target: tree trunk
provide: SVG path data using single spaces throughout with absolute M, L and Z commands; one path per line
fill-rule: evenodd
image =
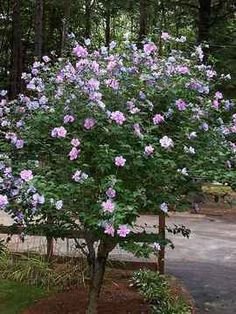
M 204 42 L 208 42 L 209 40 L 210 25 L 211 19 L 211 8 L 212 0 L 199 0 L 199 8 L 198 27 L 198 33 L 197 40 L 198 44 L 200 44 Z M 205 47 L 203 47 L 204 57 L 203 62 L 206 62 L 209 54 L 209 49 Z
M 14 99 L 20 91 L 21 87 L 21 73 L 22 69 L 21 50 L 21 35 L 22 37 L 21 30 L 21 0 L 13 0 L 11 1 L 12 7 L 12 34 L 11 55 L 11 63 L 10 76 L 9 97 L 10 99 Z
M 105 26 L 105 43 L 106 47 L 109 47 L 110 43 L 110 30 L 111 14 L 111 1 L 109 0 L 107 1 L 106 2 L 106 9 Z
M 88 0 L 86 1 L 85 2 L 85 38 L 90 38 L 91 34 L 91 2 L 92 1 Z
M 97 255 L 95 252 L 94 245 L 94 241 L 93 237 L 88 237 L 86 240 L 89 253 L 87 257 L 88 263 L 90 267 L 90 275 L 89 296 L 89 300 L 88 305 L 87 314 L 97 314 L 97 309 L 98 301 L 103 282 L 105 271 L 106 264 L 108 256 L 112 249 L 116 246 L 116 242 L 108 242 L 105 240 L 100 240 L 98 248 Z
M 107 258 L 107 256 L 100 256 L 102 257 L 97 257 L 92 266 L 91 273 L 90 285 L 89 290 L 89 298 L 88 309 L 87 314 L 95 314 L 97 313 L 97 309 L 98 301 L 101 289 L 103 282 L 104 275 Z
M 64 15 L 62 25 L 62 29 L 61 46 L 61 56 L 63 56 L 65 50 L 66 44 L 66 37 L 68 30 L 68 26 L 70 15 L 70 9 L 71 1 L 69 0 L 65 2 L 64 13 Z
M 35 7 L 35 56 L 39 58 L 37 59 L 41 59 L 42 55 L 43 36 L 43 0 L 36 0 Z
M 143 0 L 140 0 L 139 5 L 139 26 L 138 43 L 138 47 L 141 48 L 142 48 L 142 43 L 143 39 L 147 36 L 147 1 Z

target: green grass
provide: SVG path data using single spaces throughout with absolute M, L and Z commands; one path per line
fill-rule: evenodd
M 12 281 L 0 279 L 0 314 L 18 314 L 22 313 L 22 311 L 30 306 L 35 302 L 44 297 L 47 296 L 47 292 L 43 288 L 37 287 L 28 286 L 24 284 L 18 283 Z

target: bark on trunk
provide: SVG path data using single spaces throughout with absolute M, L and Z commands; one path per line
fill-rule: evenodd
M 87 0 L 85 6 L 85 38 L 90 38 L 91 34 L 91 1 Z
M 35 56 L 39 58 L 37 59 L 41 59 L 42 55 L 43 36 L 43 0 L 36 0 L 35 9 Z
M 106 264 L 107 260 L 109 254 L 116 244 L 115 242 L 107 242 L 101 239 L 98 248 L 97 255 L 95 252 L 94 245 L 94 241 L 92 237 L 89 239 L 87 238 L 86 240 L 89 253 L 87 257 L 90 268 L 90 275 L 89 296 L 89 300 L 88 305 L 87 314 L 97 314 L 98 299 L 99 299 L 104 277 Z
M 110 0 L 108 0 L 106 3 L 106 11 L 105 28 L 105 43 L 106 47 L 109 47 L 110 41 L 110 30 L 111 14 L 111 4 Z
M 10 99 L 14 99 L 20 91 L 21 87 L 21 74 L 22 70 L 21 49 L 22 51 L 21 42 L 21 0 L 12 0 L 11 2 L 13 11 L 12 16 L 12 34 L 11 55 L 11 63 L 10 78 L 9 95 Z
M 87 314 L 95 314 L 97 313 L 97 309 L 98 301 L 103 281 L 104 276 L 107 257 L 103 256 L 105 257 L 97 257 L 97 258 L 92 267 L 91 274 L 91 280 L 89 290 L 89 298 L 88 309 Z
M 144 0 L 140 0 L 139 5 L 139 26 L 138 43 L 138 47 L 141 48 L 142 48 L 142 42 L 145 37 L 146 37 L 147 33 L 147 2 Z
M 70 0 L 65 2 L 64 13 L 64 15 L 62 27 L 61 47 L 61 55 L 62 57 L 65 51 L 66 43 L 66 36 L 68 31 L 68 27 L 70 15 L 70 10 L 71 2 Z

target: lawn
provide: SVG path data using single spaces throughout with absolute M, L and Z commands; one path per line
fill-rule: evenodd
M 16 314 L 20 313 L 25 309 L 31 305 L 36 301 L 46 296 L 47 292 L 42 288 L 29 286 L 11 281 L 7 280 L 0 280 L 0 314 Z

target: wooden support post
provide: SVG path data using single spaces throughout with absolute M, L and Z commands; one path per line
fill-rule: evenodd
M 165 246 L 163 245 L 161 245 L 161 248 L 158 255 L 158 267 L 160 275 L 165 273 Z M 159 232 L 161 239 L 161 240 L 165 240 L 165 215 L 164 213 L 160 213 L 159 216 Z
M 52 236 L 47 235 L 46 240 L 47 238 L 47 261 L 50 262 L 54 253 L 54 249 L 53 247 L 54 241 Z M 49 226 L 53 223 L 52 218 L 53 217 L 48 216 L 47 221 L 48 226 Z

